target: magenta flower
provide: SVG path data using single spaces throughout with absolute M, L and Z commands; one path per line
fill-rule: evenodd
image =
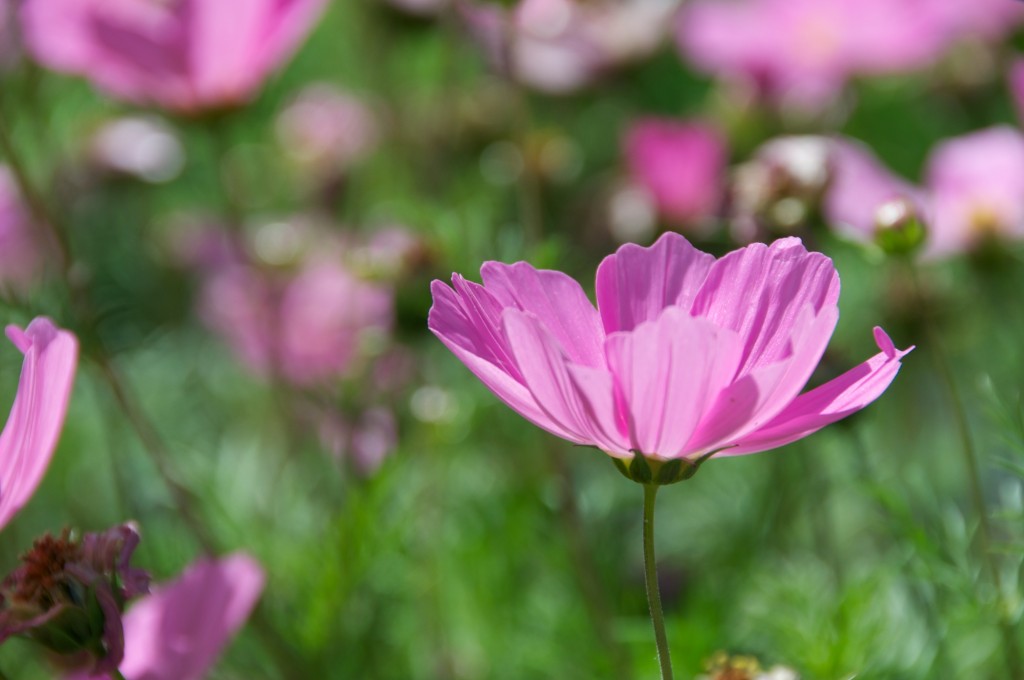
M 839 279 L 831 260 L 820 254 L 807 252 L 797 238 L 780 239 L 769 246 L 754 244 L 717 259 L 698 250 L 677 233 L 667 233 L 647 249 L 629 243 L 604 260 L 597 271 L 597 309 L 576 282 L 560 272 L 537 270 L 528 264 L 485 263 L 481 270 L 483 286 L 453 275 L 453 288 L 435 280 L 429 326 L 442 342 L 503 401 L 534 424 L 576 444 L 594 446 L 626 462 L 636 453 L 657 464 L 675 460 L 659 480 L 675 481 L 711 454 L 738 455 L 768 450 L 799 439 L 862 408 L 881 395 L 896 374 L 906 351 L 899 351 L 881 329 L 874 329 L 880 353 L 828 383 L 801 394 L 825 349 L 838 318 Z
M 684 55 L 704 72 L 741 82 L 774 103 L 812 111 L 830 103 L 851 76 L 900 72 L 921 67 L 939 56 L 948 42 L 948 27 L 925 4 L 933 0 L 701 0 L 685 5 L 679 20 L 679 42 Z
M 1024 134 L 1008 126 L 997 126 L 945 141 L 933 150 L 927 163 L 925 183 L 931 198 L 931 219 L 926 255 L 939 256 L 969 250 L 987 238 L 1024 239 Z
M 125 654 L 118 670 L 128 680 L 202 680 L 228 641 L 246 620 L 263 590 L 265 575 L 258 563 L 241 552 L 218 560 L 203 559 L 194 563 L 176 580 L 153 588 L 152 593 L 136 602 L 124 617 Z M 66 680 L 84 680 L 109 676 L 79 673 L 67 676 Z
M 650 196 L 662 216 L 672 223 L 693 225 L 714 215 L 721 201 L 721 186 L 727 160 L 727 150 L 722 136 L 714 129 L 704 124 L 667 119 L 645 118 L 634 122 L 625 135 L 624 144 L 625 157 L 631 176 Z
M 253 96 L 271 71 L 280 66 L 306 37 L 327 0 L 172 0 L 163 3 L 145 0 L 26 0 L 21 12 L 27 48 L 38 61 L 49 68 L 86 77 L 110 95 L 138 104 L 154 105 L 187 115 L 244 104 Z
M 59 329 L 48 319 L 40 317 L 31 322 L 25 331 L 13 325 L 6 328 L 7 336 L 25 356 L 17 393 L 6 424 L 0 437 L 0 528 L 6 525 L 30 498 L 44 475 L 56 446 L 63 425 L 77 364 L 77 341 L 71 333 Z

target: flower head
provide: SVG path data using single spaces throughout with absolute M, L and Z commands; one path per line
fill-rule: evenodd
M 77 341 L 73 335 L 56 327 L 48 318 L 36 318 L 25 330 L 8 325 L 7 336 L 25 356 L 17 394 L 7 422 L 0 437 L 0 528 L 6 525 L 29 499 L 42 479 L 57 443 L 67 409 L 77 362 Z
M 59 538 L 47 535 L 35 541 L 32 548 L 21 557 L 21 565 L 5 578 L 0 588 L 0 642 L 17 635 L 31 639 L 61 655 L 86 654 L 94 660 L 94 671 L 99 672 L 115 669 L 124 655 L 124 636 L 121 615 L 127 600 L 148 592 L 149 577 L 145 572 L 131 567 L 129 561 L 140 539 L 132 527 L 124 524 L 99 534 L 89 533 L 79 538 L 65 530 Z
M 24 3 L 22 16 L 27 46 L 32 55 L 48 68 L 85 76 L 109 94 L 136 103 L 158 106 L 189 115 L 243 104 L 250 99 L 270 72 L 282 64 L 305 38 L 327 0 L 169 0 L 163 3 L 146 0 L 30 0 Z
M 797 238 L 783 238 L 770 245 L 754 244 L 717 259 L 698 250 L 679 234 L 667 233 L 648 249 L 628 243 L 603 261 L 596 274 L 597 308 L 589 301 L 579 284 L 560 272 L 538 270 L 527 264 L 484 263 L 481 286 L 454 274 L 451 287 L 435 280 L 429 326 L 436 336 L 510 407 L 542 428 L 574 443 L 598 447 L 623 463 L 640 463 L 640 480 L 675 481 L 692 473 L 698 463 L 712 454 L 737 455 L 767 450 L 800 439 L 876 400 L 894 378 L 907 351 L 899 351 L 881 329 L 874 329 L 880 353 L 835 379 L 801 394 L 825 349 L 838 318 L 839 279 L 831 260 L 820 254 L 807 252 Z

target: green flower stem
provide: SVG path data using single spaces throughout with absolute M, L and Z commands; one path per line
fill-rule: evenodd
M 662 680 L 672 680 L 673 675 L 657 576 L 654 543 L 654 520 L 655 500 L 658 484 L 644 484 L 643 525 L 643 537 L 646 591 L 649 608 L 654 628 Z
M 125 676 L 118 670 L 120 669 L 115 669 L 112 671 L 112 675 L 115 680 L 126 680 Z

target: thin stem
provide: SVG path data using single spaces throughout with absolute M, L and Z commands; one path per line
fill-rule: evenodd
M 996 592 L 999 628 L 1003 638 L 1004 655 L 1010 679 L 1024 680 L 1024 665 L 1018 643 L 1014 624 L 1005 610 L 1002 579 L 993 546 L 994 542 L 992 529 L 984 496 L 977 451 L 972 438 L 965 405 L 958 389 L 952 369 L 938 334 L 926 312 L 924 324 L 928 340 L 938 372 L 947 392 L 957 433 L 960 443 L 968 478 L 968 485 L 972 503 L 979 522 L 979 536 L 983 561 Z M 916 296 L 923 308 L 924 302 L 923 289 L 919 282 L 916 270 L 910 265 L 910 276 Z
M 654 542 L 654 520 L 655 500 L 658 486 L 654 484 L 644 484 L 643 520 L 643 539 L 646 593 L 655 635 L 662 680 L 672 680 L 673 675 L 657 576 Z

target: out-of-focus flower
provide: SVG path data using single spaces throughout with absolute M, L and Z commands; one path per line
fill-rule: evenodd
M 1024 134 L 1008 126 L 997 126 L 945 141 L 932 151 L 927 164 L 925 182 L 931 200 L 929 234 L 925 255 L 934 257 L 969 250 L 988 238 L 1017 240 L 1024 237 Z
M 252 98 L 270 72 L 282 64 L 304 39 L 326 4 L 326 0 L 172 0 L 157 3 L 148 0 L 26 0 L 21 10 L 26 44 L 33 56 L 48 68 L 84 76 L 113 96 L 139 104 L 159 106 L 185 115 L 242 105 Z
M 113 173 L 124 175 L 152 183 L 168 182 L 179 174 L 185 162 L 184 149 L 175 132 L 165 123 L 155 116 L 127 116 L 106 123 L 95 132 L 90 143 L 90 159 L 95 166 Z
M 779 665 L 774 666 L 767 671 L 762 668 L 759 662 L 755 657 L 745 656 L 730 656 L 723 652 L 719 652 L 707 662 L 707 673 L 697 676 L 696 680 L 799 680 L 798 674 L 793 670 L 787 667 Z
M 393 412 L 383 407 L 372 407 L 357 414 L 347 417 L 335 411 L 322 414 L 319 419 L 318 430 L 320 438 L 326 449 L 339 459 L 345 458 L 351 461 L 360 475 L 369 476 L 376 472 L 384 461 L 394 450 L 398 443 L 398 434 L 397 425 Z
M 1024 9 L 1018 1 L 1006 2 L 1002 0 L 976 0 L 966 3 L 943 0 L 924 0 L 918 3 L 918 10 L 931 16 L 931 20 L 947 33 L 949 41 L 975 37 L 984 40 L 993 40 L 998 39 L 1011 32 L 1024 21 Z
M 87 533 L 77 538 L 67 530 L 58 538 L 47 535 L 35 541 L 33 548 L 21 556 L 21 565 L 5 578 L 0 588 L 0 643 L 12 636 L 26 637 L 77 663 L 83 656 L 88 657 L 95 673 L 108 672 L 118 667 L 124 657 L 125 637 L 121 615 L 128 600 L 148 592 L 149 575 L 129 565 L 140 537 L 130 525 L 122 525 L 100 533 Z
M 13 288 L 18 291 L 23 291 L 31 287 L 40 277 L 45 266 L 45 252 L 37 229 L 29 209 L 22 197 L 12 174 L 6 167 L 0 165 L 0 286 Z
M 576 444 L 598 447 L 614 458 L 626 476 L 641 482 L 671 483 L 692 475 L 699 463 L 712 455 L 739 455 L 768 450 L 802 438 L 862 408 L 880 396 L 896 374 L 905 351 L 899 351 L 879 327 L 873 333 L 881 352 L 834 380 L 801 394 L 825 349 L 838 319 L 839 279 L 831 260 L 820 254 L 807 252 L 796 237 L 749 246 L 717 259 L 692 247 L 681 235 L 669 231 L 648 249 L 628 243 L 603 261 L 596 274 L 597 308 L 589 301 L 579 284 L 560 272 L 537 270 L 528 264 L 485 263 L 481 270 L 483 286 L 453 275 L 453 288 L 435 280 L 428 326 L 443 343 L 503 401 L 534 424 Z
M 6 525 L 31 497 L 47 469 L 61 432 L 77 365 L 78 340 L 70 333 L 59 329 L 48 319 L 40 317 L 31 322 L 25 330 L 9 325 L 6 330 L 8 337 L 25 356 L 16 397 L 0 438 L 0 528 Z
M 286 153 L 300 166 L 319 176 L 341 173 L 371 152 L 378 143 L 379 131 L 373 111 L 361 100 L 328 84 L 318 83 L 304 88 L 279 116 L 276 123 L 277 136 Z
M 731 214 L 733 235 L 739 241 L 747 243 L 762 237 L 764 233 L 788 233 L 803 225 L 818 207 L 829 179 L 829 141 L 824 137 L 809 135 L 780 137 L 770 140 L 757 149 L 751 159 L 734 168 L 731 186 Z
M 869 148 L 855 140 L 843 138 L 833 138 L 828 141 L 830 174 L 829 185 L 821 207 L 830 226 L 840 233 L 855 240 L 865 241 L 873 239 L 879 224 L 879 208 L 895 200 L 906 198 L 918 213 L 923 212 L 926 202 L 923 190 L 896 176 L 883 165 Z
M 259 373 L 280 376 L 298 385 L 309 386 L 333 380 L 345 374 L 357 358 L 365 354 L 365 345 L 386 336 L 391 327 L 394 301 L 392 292 L 388 287 L 359 278 L 338 257 L 326 256 L 307 256 L 300 260 L 295 271 L 267 269 L 245 264 L 218 268 L 208 274 L 201 301 L 201 315 L 208 325 L 225 339 L 246 364 Z
M 648 118 L 635 121 L 625 135 L 624 148 L 627 165 L 633 180 L 650 195 L 662 216 L 673 224 L 697 226 L 715 214 L 722 200 L 723 176 L 727 159 L 727 150 L 722 136 L 712 127 L 699 123 L 666 119 Z
M 493 64 L 501 71 L 530 87 L 553 94 L 572 92 L 585 86 L 617 65 L 642 58 L 653 52 L 665 36 L 669 21 L 678 7 L 678 0 L 642 0 L 626 3 L 603 0 L 588 3 L 575 0 L 521 0 L 510 10 L 472 0 L 464 0 L 457 5 L 474 35 L 483 46 Z
M 11 0 L 0 0 L 0 72 L 4 71 L 11 65 L 16 62 L 20 54 L 20 47 L 16 29 L 14 12 L 15 7 Z
M 200 680 L 205 677 L 226 644 L 248 618 L 264 587 L 265 573 L 254 559 L 243 553 L 236 553 L 220 559 L 200 559 L 188 567 L 176 580 L 154 587 L 151 594 L 137 601 L 124 617 L 124 658 L 118 669 L 127 680 Z M 66 676 L 66 680 L 85 680 L 109 676 L 80 673 Z
M 920 67 L 939 57 L 947 42 L 947 31 L 925 4 L 933 0 L 701 0 L 685 5 L 679 19 L 679 42 L 684 55 L 703 71 L 740 82 L 771 102 L 804 110 L 818 110 L 832 101 L 851 76 L 901 72 Z

